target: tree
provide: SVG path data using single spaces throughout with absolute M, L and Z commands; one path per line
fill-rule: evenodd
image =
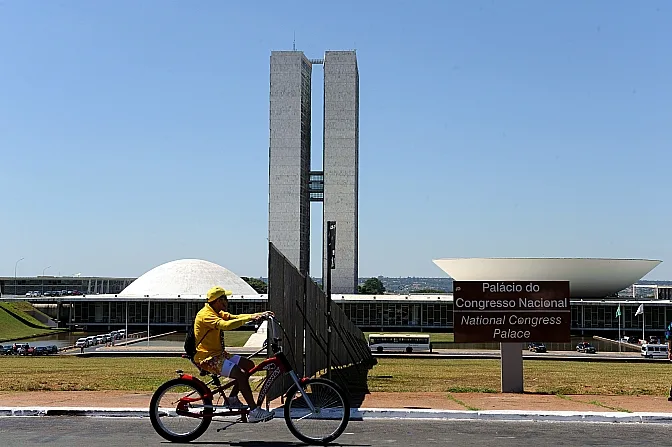
M 382 282 L 377 278 L 370 278 L 365 281 L 363 285 L 358 285 L 358 293 L 360 294 L 373 295 L 377 295 L 384 294 L 385 290 L 386 290 Z
M 268 288 L 267 284 L 262 280 L 261 279 L 245 277 L 241 277 L 241 279 L 242 279 L 248 283 L 257 293 L 262 294 L 267 294 Z
M 429 289 L 424 289 L 412 290 L 408 293 L 411 294 L 444 294 L 448 293 L 444 290 L 427 288 Z

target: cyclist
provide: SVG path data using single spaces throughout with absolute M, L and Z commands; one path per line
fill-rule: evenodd
M 248 422 L 254 422 L 267 421 L 273 418 L 273 413 L 257 406 L 254 399 L 246 373 L 255 366 L 251 360 L 237 355 L 231 355 L 225 350 L 224 337 L 224 331 L 233 330 L 250 321 L 255 321 L 267 315 L 272 315 L 271 311 L 253 314 L 244 314 L 234 315 L 227 312 L 228 306 L 228 297 L 233 293 L 219 286 L 214 286 L 207 293 L 207 301 L 203 308 L 197 313 L 194 325 L 194 331 L 196 342 L 196 353 L 193 361 L 202 369 L 214 374 L 218 374 L 236 380 L 229 399 L 229 407 L 234 408 L 244 407 L 237 396 L 239 389 L 249 407 Z

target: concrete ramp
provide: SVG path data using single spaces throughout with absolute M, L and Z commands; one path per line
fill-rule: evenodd
M 257 348 L 257 349 L 262 347 L 264 342 L 267 338 L 267 327 L 268 323 L 267 321 L 263 321 L 255 333 L 251 335 L 247 341 L 244 345 L 244 348 Z

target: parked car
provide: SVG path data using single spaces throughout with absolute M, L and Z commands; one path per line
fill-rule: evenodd
M 39 346 L 35 348 L 32 355 L 38 356 L 39 355 L 48 355 L 48 351 L 47 347 L 43 346 Z
M 581 342 L 576 346 L 576 350 L 577 352 L 590 353 L 595 353 L 597 352 L 595 347 L 588 342 Z
M 540 353 L 547 352 L 547 348 L 546 347 L 543 343 L 531 342 L 528 346 L 529 351 L 534 352 Z
M 13 348 L 14 353 L 17 355 L 27 355 L 30 349 L 32 353 L 32 347 L 30 347 L 28 343 L 14 343 Z
M 1 346 L 1 350 L 0 353 L 3 355 L 12 355 L 14 354 L 14 350 L 12 345 L 3 345 L 5 346 Z
M 58 347 L 55 345 L 50 345 L 46 347 L 48 351 L 49 354 L 57 354 L 58 352 Z

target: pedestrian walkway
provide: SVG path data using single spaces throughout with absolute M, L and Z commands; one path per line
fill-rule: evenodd
M 352 407 L 356 409 L 380 409 L 400 411 L 411 416 L 415 410 L 419 414 L 427 414 L 433 411 L 485 412 L 489 411 L 520 412 L 568 412 L 585 414 L 596 413 L 620 413 L 624 415 L 641 413 L 665 415 L 672 424 L 672 402 L 668 401 L 668 396 L 624 396 L 578 395 L 566 396 L 524 393 L 520 394 L 504 393 L 373 393 L 352 397 Z M 0 408 L 118 408 L 145 410 L 149 407 L 152 392 L 104 391 L 33 391 L 29 392 L 0 392 Z M 272 407 L 281 406 L 280 401 L 272 403 Z

